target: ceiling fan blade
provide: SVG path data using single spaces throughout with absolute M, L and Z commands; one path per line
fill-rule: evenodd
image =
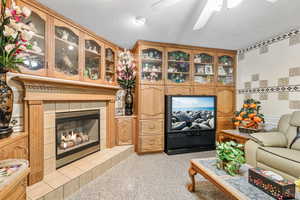
M 198 30 L 204 27 L 207 23 L 210 18 L 214 13 L 216 11 L 222 10 L 221 9 L 223 5 L 223 0 L 207 0 L 207 2 L 205 6 L 198 19 L 193 28 L 193 30 Z
M 182 0 L 160 0 L 158 1 L 154 3 L 153 3 L 151 7 L 155 9 L 166 7 L 168 7 L 176 4 L 180 1 Z

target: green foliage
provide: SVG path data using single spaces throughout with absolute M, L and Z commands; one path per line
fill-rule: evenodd
M 245 162 L 244 152 L 242 149 L 243 147 L 244 146 L 233 141 L 229 142 L 221 143 L 217 143 L 217 167 L 220 169 L 224 169 L 229 175 L 233 176 L 237 175 L 240 168 Z

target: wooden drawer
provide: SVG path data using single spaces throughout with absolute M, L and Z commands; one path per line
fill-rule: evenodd
M 13 159 L 11 158 L 20 159 L 28 159 L 28 144 L 27 137 L 22 137 L 18 138 L 15 138 L 17 139 L 13 142 L 2 147 L 1 146 L 0 157 L 1 160 L 8 159 Z
M 26 176 L 22 181 L 18 183 L 15 187 L 11 189 L 9 193 L 5 196 L 3 200 L 26 200 L 26 189 L 27 181 Z
M 165 93 L 167 95 L 191 95 L 193 90 L 192 86 L 166 86 Z
M 155 136 L 142 136 L 140 139 L 140 152 L 143 153 L 152 152 L 156 152 L 163 151 L 164 147 L 164 136 L 162 135 L 157 135 Z
M 140 120 L 140 130 L 139 134 L 142 135 L 148 136 L 155 135 L 163 135 L 164 131 L 164 120 L 162 119 L 154 119 L 152 120 Z

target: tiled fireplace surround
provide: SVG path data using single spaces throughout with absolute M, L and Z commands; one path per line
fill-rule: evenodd
M 96 178 L 108 169 L 130 155 L 133 151 L 133 146 L 116 146 L 115 125 L 114 121 L 115 105 L 115 95 L 119 87 L 105 85 L 58 79 L 11 73 L 9 76 L 9 84 L 20 92 L 15 96 L 23 96 L 19 103 L 24 103 L 23 115 L 24 117 L 19 124 L 24 124 L 24 131 L 27 131 L 29 136 L 29 158 L 31 171 L 29 177 L 29 184 L 31 185 L 27 190 L 29 200 L 60 200 L 64 199 L 84 185 Z M 61 168 L 56 170 L 55 139 L 55 113 L 74 111 L 90 110 L 100 109 L 100 146 L 101 150 Z
M 56 170 L 56 157 L 55 150 L 56 146 L 55 141 L 55 114 L 62 112 L 67 112 L 91 110 L 100 110 L 100 149 L 103 150 L 106 148 L 106 103 L 102 101 L 94 102 L 81 101 L 79 102 L 45 102 L 44 105 L 44 175 L 46 176 Z

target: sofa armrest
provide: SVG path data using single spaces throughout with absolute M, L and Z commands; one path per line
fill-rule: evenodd
M 287 139 L 286 137 L 283 133 L 279 132 L 261 132 L 259 133 L 255 133 L 250 135 L 250 139 L 260 145 L 266 147 L 287 147 Z

